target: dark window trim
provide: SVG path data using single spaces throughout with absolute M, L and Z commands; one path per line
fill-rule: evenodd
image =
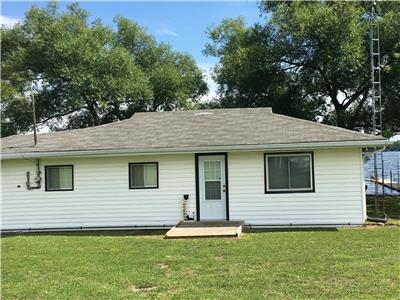
M 48 192 L 58 192 L 69 191 L 73 191 L 74 189 L 74 165 L 70 164 L 71 165 L 46 165 L 45 168 L 45 191 Z M 70 189 L 48 189 L 48 182 L 47 169 L 50 168 L 54 168 L 56 167 L 71 167 L 72 169 L 72 188 Z
M 315 191 L 315 183 L 314 162 L 314 152 L 267 152 L 269 153 L 264 153 L 264 193 L 267 194 L 277 194 L 296 193 L 314 193 Z M 312 171 L 311 173 L 312 189 L 302 190 L 296 190 L 276 191 L 268 191 L 267 186 L 267 169 L 266 164 L 267 156 L 270 155 L 286 155 L 288 156 L 292 154 L 307 154 L 311 155 L 311 167 Z
M 133 162 L 135 163 L 130 163 L 128 164 L 129 178 L 129 189 L 158 189 L 159 187 L 159 166 L 158 162 Z M 132 178 L 132 172 L 131 165 L 144 165 L 147 164 L 156 164 L 157 178 L 157 185 L 153 187 L 133 187 L 131 186 Z
M 223 155 L 225 159 L 225 176 L 226 198 L 226 219 L 228 222 L 230 218 L 229 211 L 229 190 L 228 169 L 228 153 L 226 152 L 218 152 L 214 153 L 195 153 L 195 172 L 196 194 L 196 220 L 200 222 L 200 198 L 199 177 L 199 169 L 198 165 L 200 156 L 208 156 Z

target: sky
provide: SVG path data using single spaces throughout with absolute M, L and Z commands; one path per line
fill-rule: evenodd
M 210 77 L 210 68 L 217 62 L 216 58 L 203 56 L 202 51 L 208 40 L 206 33 L 208 27 L 217 25 L 225 18 L 234 18 L 242 16 L 248 25 L 262 21 L 256 1 L 236 1 L 232 2 L 224 1 L 210 1 L 196 2 L 192 1 L 154 2 L 124 1 L 120 2 L 102 1 L 98 2 L 92 1 L 79 1 L 82 7 L 89 11 L 91 20 L 99 18 L 106 24 L 113 26 L 113 18 L 118 15 L 126 17 L 137 22 L 144 27 L 159 41 L 168 42 L 175 50 L 190 53 L 205 74 L 210 91 L 205 98 L 209 99 L 215 96 L 216 85 Z M 33 5 L 44 7 L 48 3 L 44 1 L 1 1 L 1 9 L 2 23 L 10 27 L 17 21 L 23 19 L 25 12 Z M 59 2 L 61 10 L 65 8 L 71 2 Z

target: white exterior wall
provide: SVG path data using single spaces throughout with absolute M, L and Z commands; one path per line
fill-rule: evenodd
M 27 171 L 31 171 L 31 183 L 35 173 L 35 159 L 2 160 L 2 180 L 1 184 L 2 208 L 2 229 L 57 228 L 139 226 L 171 226 L 182 220 L 182 204 L 183 194 L 189 194 L 188 214 L 195 212 L 196 200 L 194 154 L 78 158 L 70 157 L 55 159 L 41 159 L 42 189 L 28 191 L 25 184 Z M 231 220 L 244 220 L 246 224 L 257 225 L 297 225 L 362 224 L 365 218 L 365 200 L 362 156 L 361 149 L 314 150 L 315 193 L 264 194 L 264 152 L 228 152 L 229 213 Z M 128 162 L 159 162 L 159 189 L 129 189 L 129 177 Z M 44 166 L 70 164 L 74 165 L 74 191 L 60 191 L 46 192 L 44 188 Z
M 41 159 L 42 186 L 40 190 L 26 190 L 26 171 L 31 171 L 31 183 L 35 174 L 35 159 L 10 160 L 2 161 L 2 229 L 53 228 L 79 227 L 130 226 L 171 226 L 182 220 L 182 204 L 183 194 L 189 194 L 189 205 L 188 212 L 193 212 L 195 207 L 195 186 L 194 155 L 190 154 L 178 155 L 138 156 L 83 158 L 68 157 L 61 159 Z M 159 189 L 129 189 L 129 174 L 128 163 L 133 162 L 159 161 Z M 74 165 L 74 191 L 45 191 L 44 184 L 44 165 L 61 165 L 70 164 Z
M 296 193 L 264 194 L 264 152 L 230 153 L 228 157 L 229 173 L 230 219 L 235 220 L 245 220 L 245 224 L 260 225 L 295 225 L 316 224 L 321 225 L 336 224 L 364 224 L 365 212 L 365 202 L 362 153 L 360 149 L 334 149 L 330 150 L 314 150 L 315 193 Z

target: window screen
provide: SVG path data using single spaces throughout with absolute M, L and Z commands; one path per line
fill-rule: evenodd
M 46 191 L 58 191 L 73 190 L 73 168 L 72 164 L 67 166 L 45 166 L 46 172 L 45 170 L 46 176 Z
M 275 155 L 277 154 L 266 155 L 266 192 L 283 191 L 313 191 L 312 164 L 312 153 L 305 153 L 303 154 L 291 154 Z
M 158 163 L 130 163 L 130 189 L 147 188 L 158 188 Z

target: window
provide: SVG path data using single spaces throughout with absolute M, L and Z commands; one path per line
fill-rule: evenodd
M 151 162 L 147 163 L 129 163 L 129 188 L 132 189 L 158 188 L 158 162 Z
M 205 195 L 205 200 L 222 200 L 221 193 L 221 162 L 219 161 L 204 161 L 204 173 Z
M 313 153 L 289 153 L 287 154 L 265 154 L 265 192 L 268 193 L 291 192 L 314 192 L 313 163 Z
M 73 184 L 73 165 L 64 165 L 62 166 L 45 166 L 45 187 L 46 191 L 71 191 L 74 189 Z

